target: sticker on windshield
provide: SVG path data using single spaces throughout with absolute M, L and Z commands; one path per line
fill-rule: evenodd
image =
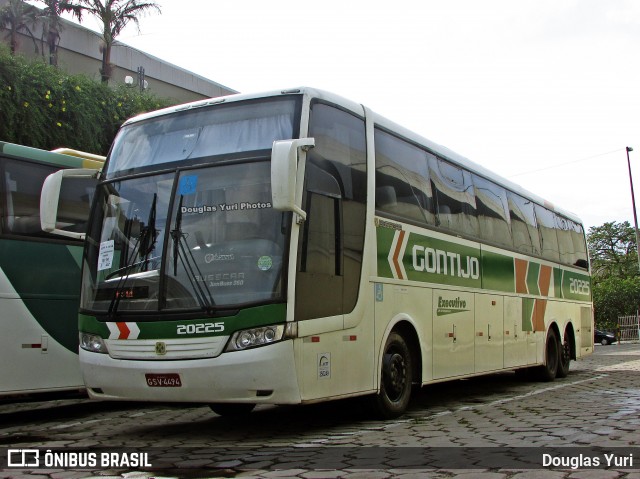
M 271 269 L 273 265 L 272 257 L 268 256 L 261 256 L 258 260 L 258 268 L 262 271 L 267 271 Z
M 198 176 L 196 175 L 184 175 L 180 179 L 178 190 L 178 194 L 183 195 L 195 194 L 197 188 Z
M 98 271 L 106 270 L 111 268 L 113 260 L 114 252 L 114 240 L 109 240 L 101 243 L 100 244 L 98 260 Z

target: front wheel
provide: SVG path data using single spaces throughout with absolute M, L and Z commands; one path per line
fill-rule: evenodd
M 232 417 L 239 417 L 248 415 L 252 412 L 256 405 L 252 403 L 213 403 L 209 405 L 209 406 L 212 411 L 217 414 L 221 416 Z
M 410 400 L 412 385 L 412 358 L 408 345 L 400 334 L 393 332 L 388 337 L 385 347 L 382 361 L 380 390 L 378 394 L 371 398 L 373 408 L 376 415 L 384 419 L 391 419 L 401 416 L 406 410 Z

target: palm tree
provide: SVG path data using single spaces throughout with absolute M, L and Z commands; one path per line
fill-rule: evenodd
M 35 38 L 31 29 L 35 24 L 38 12 L 36 8 L 31 5 L 27 4 L 21 0 L 9 0 L 7 4 L 0 8 L 0 26 L 7 28 L 8 31 L 6 37 L 9 41 L 11 54 L 15 54 L 19 44 L 18 35 L 20 31 L 26 31 L 33 41 L 36 52 L 38 50 Z
M 58 47 L 60 40 L 60 33 L 63 28 L 61 20 L 61 13 L 70 12 L 80 20 L 81 18 L 82 9 L 76 0 L 37 0 L 41 3 L 46 4 L 39 16 L 44 21 L 43 32 L 43 43 L 46 36 L 46 42 L 48 46 L 49 54 L 49 64 L 57 67 L 58 61 Z
M 111 50 L 116 38 L 130 21 L 133 21 L 139 29 L 139 15 L 150 10 L 161 12 L 159 5 L 153 1 L 139 0 L 80 0 L 82 9 L 95 17 L 101 21 L 103 26 L 102 37 L 103 41 L 102 50 L 102 66 L 100 70 L 103 83 L 107 83 L 112 76 Z

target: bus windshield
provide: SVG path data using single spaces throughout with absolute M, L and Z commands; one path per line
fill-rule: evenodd
M 269 152 L 274 140 L 292 139 L 298 123 L 299 99 L 285 96 L 276 101 L 232 103 L 185 114 L 181 112 L 128 125 L 119 133 L 110 156 L 106 180 L 99 187 L 87 238 L 81 310 L 110 316 L 134 312 L 228 310 L 251 304 L 283 301 L 283 257 L 288 230 L 288 214 L 272 209 Z
M 129 311 L 194 310 L 230 309 L 243 304 L 272 302 L 282 297 L 282 272 L 286 225 L 283 214 L 274 210 L 271 204 L 270 167 L 268 160 L 255 163 L 210 166 L 107 183 L 99 188 L 98 207 L 94 212 L 85 265 L 85 287 L 82 297 L 83 309 L 110 314 Z M 172 191 L 176 191 L 174 201 L 170 202 Z
M 106 179 L 144 171 L 155 170 L 196 163 L 200 160 L 211 161 L 213 157 L 251 151 L 270 150 L 274 140 L 292 139 L 294 130 L 298 98 L 289 96 L 266 101 L 234 103 L 205 107 L 198 111 L 187 110 L 162 117 L 134 123 L 123 127 L 116 138 L 106 168 Z

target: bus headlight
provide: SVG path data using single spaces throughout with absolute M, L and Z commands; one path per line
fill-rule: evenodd
M 292 333 L 294 328 L 291 327 L 291 322 L 286 326 L 282 324 L 248 329 L 235 332 L 232 336 L 226 349 L 227 352 L 234 351 L 238 351 L 274 343 L 279 341 L 293 337 Z
M 84 333 L 81 332 L 79 336 L 79 343 L 81 348 L 88 351 L 97 353 L 101 353 L 105 354 L 108 353 L 106 344 L 103 339 L 99 336 L 94 334 Z

